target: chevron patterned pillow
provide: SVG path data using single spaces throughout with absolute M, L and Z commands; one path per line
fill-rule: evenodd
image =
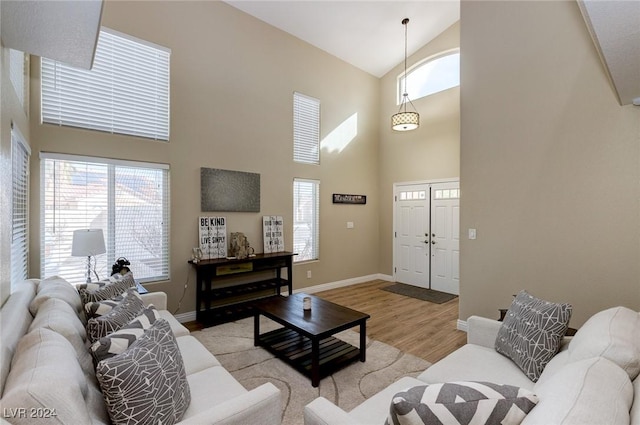
M 143 310 L 142 314 L 134 319 L 128 324 L 120 329 L 101 338 L 90 347 L 90 351 L 95 360 L 96 364 L 100 361 L 114 356 L 125 351 L 139 338 L 143 335 L 145 330 L 150 328 L 160 316 L 154 305 L 150 305 Z
M 502 385 L 485 382 L 453 382 L 418 386 L 396 394 L 393 398 L 385 425 L 451 425 L 464 424 L 505 425 L 518 425 L 535 406 L 538 402 L 538 398 L 532 391 L 509 385 Z

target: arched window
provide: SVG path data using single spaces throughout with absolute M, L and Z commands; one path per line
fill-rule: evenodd
M 408 95 L 411 100 L 415 100 L 460 85 L 460 53 L 459 49 L 455 49 L 427 58 L 416 64 L 408 70 L 406 75 L 407 83 L 406 87 Z M 405 86 L 405 76 L 401 75 L 398 79 L 398 105 L 401 101 Z

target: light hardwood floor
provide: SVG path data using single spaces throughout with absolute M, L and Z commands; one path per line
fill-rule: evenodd
M 436 304 L 407 297 L 382 290 L 381 288 L 392 284 L 391 282 L 377 280 L 316 293 L 314 295 L 368 314 L 372 317 L 367 322 L 367 335 L 371 338 L 393 346 L 401 350 L 434 363 L 466 343 L 466 333 L 456 329 L 458 314 L 458 298 L 443 304 Z M 202 328 L 196 321 L 185 324 L 190 331 L 198 330 Z M 358 328 L 352 329 L 357 332 Z
M 367 321 L 367 335 L 371 338 L 385 343 L 433 363 L 439 360 L 466 343 L 466 333 L 456 329 L 458 314 L 458 298 L 442 304 L 437 304 L 387 292 L 380 289 L 393 283 L 376 279 L 373 281 L 341 288 L 315 293 L 319 297 L 369 314 L 371 318 Z

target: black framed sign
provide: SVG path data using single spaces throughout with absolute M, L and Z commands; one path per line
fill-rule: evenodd
M 360 205 L 366 204 L 366 195 L 341 194 L 333 194 L 333 203 L 336 204 L 362 204 Z

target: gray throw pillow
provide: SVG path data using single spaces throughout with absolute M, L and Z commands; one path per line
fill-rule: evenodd
M 181 354 L 167 320 L 159 319 L 135 342 L 125 352 L 97 363 L 96 376 L 102 390 L 110 417 L 113 424 L 145 425 L 161 424 L 171 425 L 181 420 L 191 401 L 190 391 Z
M 496 351 L 511 359 L 527 376 L 532 382 L 537 382 L 545 367 L 558 351 L 561 340 L 565 334 L 572 314 L 572 306 L 565 303 L 555 303 L 539 299 L 523 290 L 516 297 L 507 312 L 495 342 Z
M 95 317 L 102 316 L 107 314 L 123 300 L 124 294 L 117 296 L 112 299 L 108 300 L 97 301 L 91 302 L 85 304 L 85 311 L 87 319 Z
M 112 299 L 120 295 L 125 292 L 130 288 L 135 288 L 136 284 L 132 273 L 129 272 L 123 276 L 119 275 L 112 276 L 109 280 L 92 283 L 77 285 L 76 287 L 82 301 L 83 305 L 93 302 Z
M 525 417 L 538 403 L 538 398 L 532 391 L 509 385 L 502 385 L 485 382 L 452 382 L 417 386 L 394 395 L 385 425 L 454 425 L 458 424 L 519 425 Z
M 160 317 L 159 313 L 152 304 L 143 310 L 142 314 L 120 329 L 102 338 L 94 343 L 90 348 L 91 353 L 97 363 L 102 360 L 112 357 L 125 351 L 139 338 L 144 334 L 145 330 L 149 329 Z
M 144 308 L 144 304 L 138 292 L 134 289 L 129 289 L 121 302 L 108 313 L 105 315 L 89 319 L 86 328 L 88 340 L 92 343 L 109 334 L 118 330 L 129 323 L 133 319 L 140 315 Z

